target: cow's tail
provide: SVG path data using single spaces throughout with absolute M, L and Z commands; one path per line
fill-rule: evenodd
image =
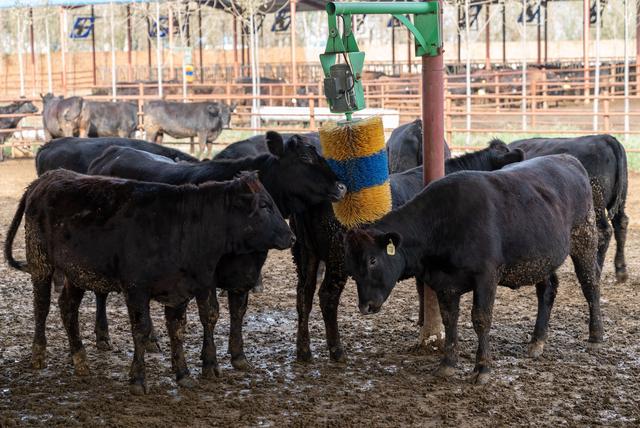
M 25 192 L 20 201 L 16 212 L 8 230 L 4 245 L 4 256 L 8 265 L 13 268 L 24 272 L 28 272 L 28 266 L 26 262 L 14 260 L 12 246 L 23 216 L 25 209 L 26 201 L 28 192 Z
M 622 144 L 613 136 L 607 135 L 605 140 L 613 152 L 616 160 L 616 182 L 614 188 L 614 192 L 613 199 L 608 202 L 607 209 L 609 218 L 613 218 L 617 214 L 620 209 L 624 207 L 627 198 L 628 184 L 627 159 L 625 150 Z

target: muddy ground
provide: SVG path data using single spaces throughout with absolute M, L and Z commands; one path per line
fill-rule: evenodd
M 460 320 L 461 356 L 457 373 L 451 380 L 436 379 L 431 373 L 438 363 L 438 355 L 410 352 L 418 337 L 415 289 L 411 283 L 399 284 L 380 314 L 364 318 L 357 312 L 355 285 L 350 281 L 342 299 L 339 321 L 349 361 L 345 364 L 330 363 L 324 343 L 324 330 L 316 299 L 311 324 L 312 345 L 315 358 L 309 365 L 295 362 L 295 273 L 289 252 L 272 252 L 264 271 L 265 292 L 251 296 L 245 329 L 245 349 L 254 369 L 248 373 L 232 370 L 227 353 L 228 317 L 225 298 L 221 298 L 221 317 L 217 327 L 216 343 L 223 373 L 216 381 L 203 381 L 193 390 L 177 389 L 172 376 L 168 341 L 159 304 L 151 304 L 155 323 L 161 338 L 162 353 L 147 356 L 147 378 L 152 393 L 140 398 L 128 394 L 127 375 L 132 353 L 132 340 L 122 296 L 112 294 L 108 307 L 114 351 L 97 351 L 93 333 L 94 299 L 88 292 L 81 308 L 81 324 L 92 372 L 87 378 L 73 376 L 66 339 L 55 303 L 48 320 L 48 368 L 34 372 L 29 364 L 33 325 L 30 277 L 10 270 L 0 261 L 0 426 L 26 425 L 193 426 L 215 425 L 236 426 L 403 426 L 407 425 L 436 426 L 591 425 L 640 426 L 640 195 L 640 175 L 632 175 L 628 205 L 631 226 L 627 249 L 630 278 L 625 285 L 614 285 L 610 250 L 602 285 L 606 343 L 597 353 L 586 353 L 587 306 L 568 264 L 561 269 L 561 285 L 552 316 L 550 335 L 544 355 L 536 361 L 526 357 L 526 345 L 535 320 L 536 300 L 533 286 L 519 290 L 499 289 L 491 337 L 495 367 L 491 383 L 480 387 L 467 382 L 472 369 L 477 341 L 470 320 L 470 294 L 464 297 Z M 0 162 L 0 237 L 2 241 L 22 190 L 34 176 L 33 160 Z M 187 358 L 194 374 L 198 373 L 201 330 L 194 304 L 188 312 Z M 23 255 L 22 235 L 15 245 L 19 257 Z

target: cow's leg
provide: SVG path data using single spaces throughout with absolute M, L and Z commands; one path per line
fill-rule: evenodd
M 418 294 L 419 300 L 419 312 L 418 323 L 417 321 L 418 326 L 423 326 L 424 322 L 424 283 L 416 277 L 416 289 Z
M 62 290 L 59 297 L 59 308 L 63 324 L 67 333 L 75 374 L 78 376 L 85 376 L 89 374 L 89 368 L 87 362 L 87 356 L 80 336 L 78 320 L 78 310 L 84 294 L 84 290 L 74 285 L 67 280 L 65 286 Z
M 252 367 L 248 362 L 244 353 L 243 346 L 243 338 L 242 333 L 243 319 L 246 312 L 248 300 L 248 292 L 240 292 L 230 291 L 228 294 L 228 301 L 230 316 L 229 350 L 231 355 L 231 362 L 233 367 L 238 370 L 248 370 Z
M 311 361 L 312 357 L 310 347 L 309 324 L 309 315 L 311 311 L 316 288 L 316 284 L 318 264 L 318 258 L 307 250 L 302 250 L 300 265 L 296 267 L 298 271 L 297 298 L 298 326 L 297 333 L 297 343 L 296 347 L 297 355 L 297 360 L 306 362 Z
M 626 264 L 624 250 L 626 242 L 628 224 L 629 222 L 628 216 L 624 213 L 624 207 L 620 207 L 618 211 L 613 217 L 612 221 L 616 243 L 616 252 L 614 262 L 616 274 L 616 278 L 618 282 L 624 282 L 627 280 L 628 276 L 626 269 Z
M 205 133 L 198 133 L 198 138 L 199 150 L 198 159 L 203 159 L 203 155 L 205 154 L 206 148 L 207 138 L 207 134 Z
M 598 234 L 597 253 L 597 262 L 601 272 L 602 270 L 606 254 L 613 232 L 608 220 L 605 209 L 606 205 L 604 199 L 602 188 L 598 180 L 591 180 L 593 195 L 593 204 L 595 215 L 595 222 Z
M 46 365 L 46 338 L 45 333 L 46 321 L 49 311 L 50 305 L 51 291 L 52 271 L 44 273 L 32 273 L 32 278 L 34 298 L 34 309 L 35 327 L 34 338 L 32 346 L 32 357 L 31 364 L 34 369 L 43 369 Z
M 458 346 L 458 332 L 457 327 L 459 312 L 460 295 L 456 293 L 444 291 L 438 291 L 437 294 L 441 315 L 445 329 L 445 337 L 444 356 L 435 374 L 441 377 L 448 377 L 454 374 L 454 369 L 457 363 L 458 355 L 457 344 Z
M 337 319 L 338 308 L 341 295 L 347 280 L 346 276 L 337 275 L 328 265 L 319 293 L 319 301 L 324 321 L 328 347 L 330 354 L 330 360 L 338 362 L 345 362 L 346 358 L 343 347 L 340 341 L 340 337 Z M 315 273 L 311 277 L 315 279 Z
M 571 257 L 574 265 L 575 271 L 588 304 L 590 313 L 589 330 L 589 348 L 597 348 L 603 340 L 603 327 L 600 306 L 600 293 L 599 286 L 601 270 L 597 260 L 597 249 L 598 243 L 595 235 L 592 221 L 588 220 L 586 223 L 575 228 L 572 232 L 572 236 Z
M 146 347 L 146 340 L 149 336 L 151 332 L 151 321 L 149 311 L 149 297 L 142 292 L 133 292 L 129 290 L 125 293 L 125 297 L 131 325 L 134 345 L 134 354 L 132 363 L 129 374 L 130 392 L 135 395 L 140 395 L 148 393 L 146 381 L 145 364 L 144 358 Z
M 186 310 L 188 301 L 175 307 L 165 306 L 165 318 L 171 345 L 171 357 L 172 367 L 175 373 L 178 385 L 189 388 L 195 386 L 195 381 L 191 378 L 189 370 L 186 363 L 183 346 L 186 324 Z
M 474 329 L 478 337 L 478 345 L 476 357 L 476 363 L 472 379 L 472 383 L 483 384 L 488 382 L 490 374 L 491 356 L 489 338 L 489 334 L 492 322 L 492 312 L 495 299 L 497 283 L 492 275 L 484 275 L 477 279 L 475 288 L 473 294 L 472 321 Z
M 219 315 L 219 307 L 216 295 L 216 289 L 204 292 L 196 296 L 200 319 L 203 327 L 203 345 L 201 354 L 202 364 L 202 378 L 209 379 L 220 376 L 220 371 L 217 360 L 216 349 L 214 339 L 214 331 Z
M 53 275 L 53 280 L 54 290 L 56 293 L 60 293 L 63 289 L 65 280 L 65 276 L 63 272 L 57 269 L 55 269 Z
M 252 289 L 251 291 L 254 293 L 262 293 L 264 290 L 262 275 L 261 273 L 260 273 L 257 278 L 256 283 Z
M 556 295 L 559 282 L 556 274 L 552 273 L 549 277 L 536 285 L 536 290 L 538 302 L 538 309 L 536 322 L 528 350 L 529 357 L 533 358 L 537 358 L 541 356 L 543 352 L 547 335 L 550 316 Z
M 112 349 L 109 335 L 107 314 L 106 309 L 106 305 L 108 293 L 103 293 L 95 292 L 96 300 L 96 314 L 94 331 L 96 336 L 96 347 L 101 350 L 108 350 Z

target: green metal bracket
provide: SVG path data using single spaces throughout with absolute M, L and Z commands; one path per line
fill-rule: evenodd
M 328 18 L 329 35 L 324 53 L 320 55 L 320 59 L 325 77 L 325 91 L 332 112 L 346 113 L 349 120 L 353 111 L 361 110 L 365 107 L 364 96 L 361 80 L 361 75 L 364 64 L 364 52 L 360 52 L 352 30 L 351 19 L 352 14 L 390 14 L 400 21 L 415 36 L 415 48 L 416 56 L 436 56 L 441 54 L 442 42 L 442 34 L 439 5 L 437 1 L 422 2 L 329 2 L 326 7 Z M 327 80 L 337 78 L 331 74 L 331 69 L 336 63 L 337 55 L 341 55 L 348 61 L 355 81 L 350 89 L 350 99 L 355 99 L 353 103 L 346 106 L 338 101 L 344 94 L 332 97 L 327 94 Z M 337 16 L 341 16 L 343 21 L 343 33 L 341 36 L 338 26 Z M 414 16 L 414 23 L 407 17 L 408 13 Z

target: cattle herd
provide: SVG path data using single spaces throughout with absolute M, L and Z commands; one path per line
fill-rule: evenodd
M 111 113 L 97 103 L 45 96 L 44 121 L 52 138 L 36 155 L 37 179 L 25 190 L 6 236 L 3 253 L 10 267 L 29 273 L 33 284 L 35 329 L 31 361 L 35 369 L 46 367 L 46 325 L 53 285 L 59 294 L 59 305 L 76 375 L 90 374 L 79 327 L 78 309 L 86 289 L 96 293 L 95 344 L 105 352 L 111 348 L 106 308 L 108 292 L 123 292 L 132 328 L 134 351 L 129 377 L 131 393 L 146 394 L 144 353 L 160 351 L 149 311 L 151 298 L 164 305 L 173 371 L 180 387 L 194 386 L 183 350 L 187 305 L 195 297 L 203 329 L 202 378 L 220 375 L 213 336 L 219 312 L 217 289 L 227 291 L 230 316 L 229 349 L 233 368 L 247 371 L 251 366 L 244 353 L 242 328 L 250 291 L 261 284 L 261 271 L 270 249 L 291 249 L 298 276 L 297 295 L 298 326 L 296 349 L 298 361 L 311 360 L 309 316 L 320 275 L 319 297 L 330 360 L 346 360 L 338 326 L 339 299 L 349 276 L 356 281 L 360 313 L 377 313 L 399 279 L 415 278 L 420 296 L 426 284 L 436 293 L 445 330 L 444 355 L 436 374 L 450 377 L 457 362 L 457 325 L 461 295 L 473 291 L 472 323 L 479 340 L 473 382 L 488 382 L 491 365 L 489 334 L 497 287 L 537 286 L 538 312 L 528 352 L 534 358 L 542 355 L 558 282 L 556 271 L 569 255 L 589 308 L 589 347 L 596 347 L 604 340 L 599 285 L 605 255 L 613 233 L 616 239 L 615 272 L 619 282 L 627 279 L 624 249 L 628 219 L 624 211 L 627 192 L 627 157 L 621 144 L 608 134 L 565 139 L 537 138 L 506 143 L 493 139 L 485 149 L 452 158 L 446 146 L 446 177 L 422 187 L 421 121 L 412 122 L 395 130 L 387 143 L 393 210 L 375 223 L 348 231 L 335 219 L 331 205 L 347 192 L 322 156 L 317 133 L 283 135 L 273 131 L 232 144 L 206 162 L 157 143 L 157 135 L 188 136 L 188 126 L 216 123 L 215 128 L 195 132 L 204 141 L 215 138 L 231 113 L 228 106 L 211 103 L 191 104 L 151 103 L 144 108 L 152 142 L 131 139 L 137 109 L 115 104 Z M 26 261 L 16 260 L 11 247 L 24 217 Z M 420 323 L 424 311 L 420 297 Z

